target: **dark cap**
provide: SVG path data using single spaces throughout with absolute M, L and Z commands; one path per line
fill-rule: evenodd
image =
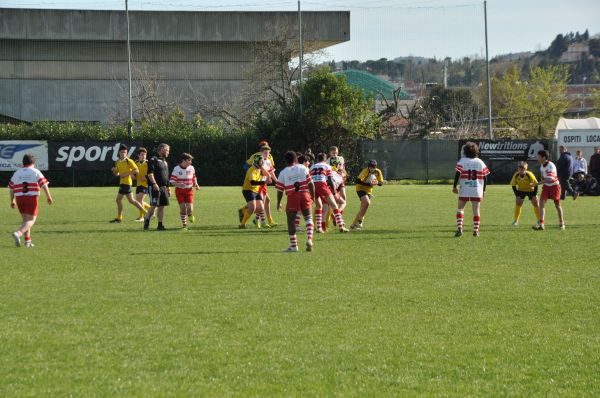
M 375 159 L 371 159 L 368 163 L 368 167 L 377 167 L 377 161 Z

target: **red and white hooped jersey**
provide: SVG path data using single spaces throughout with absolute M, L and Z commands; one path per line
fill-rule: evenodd
M 263 167 L 268 173 L 275 172 L 275 168 L 273 164 L 269 158 L 265 159 L 263 159 Z M 266 181 L 267 180 L 267 176 L 263 175 L 262 177 L 262 181 Z
M 484 194 L 484 180 L 486 176 L 490 174 L 490 171 L 482 160 L 478 158 L 474 158 L 462 157 L 456 165 L 456 171 L 460 173 L 459 183 L 460 187 L 459 192 L 459 197 L 471 197 L 482 198 Z
M 39 170 L 33 167 L 24 167 L 17 170 L 12 176 L 8 186 L 14 193 L 15 196 L 37 196 L 40 194 L 40 190 L 43 186 L 48 184 L 47 180 Z
M 557 175 L 557 169 L 554 163 L 548 160 L 545 165 L 541 165 L 540 168 L 542 180 L 545 186 L 551 186 L 558 185 L 559 181 Z
M 308 169 L 305 165 L 295 164 L 284 168 L 280 173 L 276 185 L 276 189 L 279 191 L 284 191 L 287 195 L 291 195 L 297 192 L 309 192 L 308 185 L 312 180 Z
M 313 164 L 310 169 L 310 174 L 312 179 L 314 183 L 327 183 L 327 177 L 332 175 L 333 171 L 330 165 L 324 162 Z
M 196 176 L 194 167 L 190 165 L 190 166 L 184 169 L 178 165 L 174 168 L 170 178 L 170 184 L 177 186 L 184 185 L 184 188 L 191 188 L 198 183 L 196 181 Z

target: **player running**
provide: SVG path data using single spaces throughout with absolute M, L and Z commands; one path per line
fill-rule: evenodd
M 282 207 L 281 202 L 284 191 L 287 197 L 286 210 L 290 246 L 283 251 L 290 252 L 298 252 L 298 245 L 296 233 L 296 226 L 294 220 L 298 211 L 301 211 L 305 219 L 307 236 L 306 251 L 312 251 L 313 247 L 313 235 L 314 227 L 311 212 L 311 206 L 315 196 L 315 188 L 308 170 L 304 165 L 297 164 L 297 157 L 296 153 L 292 151 L 288 151 L 284 156 L 286 166 L 280 173 L 276 184 L 277 194 L 277 208 L 279 212 Z
M 338 227 L 341 232 L 349 232 L 345 226 L 343 218 L 336 201 L 332 192 L 335 190 L 334 183 L 331 175 L 335 173 L 330 166 L 326 163 L 327 155 L 324 153 L 319 153 L 316 158 L 317 163 L 311 166 L 310 170 L 310 174 L 315 186 L 315 201 L 316 205 L 315 214 L 315 220 L 317 233 L 323 233 L 322 225 L 323 206 L 326 202 L 332 210 Z
M 120 183 L 118 193 L 116 198 L 117 208 L 117 217 L 110 221 L 112 223 L 121 223 L 123 219 L 123 196 L 127 197 L 128 201 L 138 209 L 143 216 L 146 212 L 144 206 L 133 197 L 132 188 L 132 177 L 138 173 L 138 168 L 134 161 L 128 157 L 128 150 L 127 146 L 122 144 L 119 148 L 118 157 L 113 168 L 111 170 L 115 176 L 120 177 Z
M 194 191 L 199 189 L 196 176 L 195 169 L 192 165 L 193 156 L 187 153 L 183 153 L 180 158 L 180 162 L 173 170 L 170 179 L 170 184 L 176 187 L 175 190 L 176 196 L 180 209 L 180 217 L 183 229 L 187 230 L 187 223 L 188 219 L 192 224 L 195 220 L 193 213 Z
M 21 237 L 25 236 L 25 247 L 30 248 L 34 247 L 31 237 L 31 229 L 35 223 L 38 213 L 38 200 L 40 189 L 43 189 L 47 198 L 47 203 L 52 204 L 53 200 L 48 187 L 48 182 L 41 172 L 35 166 L 35 155 L 25 154 L 22 161 L 23 166 L 14 173 L 10 180 L 8 185 L 10 198 L 10 204 L 11 208 L 18 208 L 22 218 L 22 223 L 19 229 L 12 233 L 17 248 L 21 246 Z
M 540 183 L 543 183 L 540 201 L 539 222 L 533 226 L 533 229 L 538 230 L 545 230 L 545 223 L 544 219 L 545 215 L 545 205 L 548 200 L 553 200 L 556 209 L 558 214 L 559 222 L 559 228 L 564 231 L 565 225 L 563 215 L 563 210 L 560 203 L 561 189 L 557 173 L 557 169 L 554 163 L 549 160 L 549 152 L 546 150 L 542 150 L 538 152 L 537 158 L 540 165 L 541 179 Z
M 257 213 L 260 219 L 260 223 L 256 225 L 259 228 L 266 223 L 263 202 L 263 198 L 259 191 L 261 186 L 271 183 L 271 178 L 268 172 L 263 166 L 263 161 L 262 157 L 259 153 L 255 158 L 253 164 L 247 169 L 242 189 L 242 193 L 247 203 L 247 204 L 243 209 L 243 216 L 239 226 L 240 229 L 244 229 L 252 214 Z M 266 180 L 262 178 L 266 176 Z
M 377 161 L 373 159 L 368 162 L 368 167 L 363 169 L 356 179 L 356 191 L 360 201 L 360 208 L 351 226 L 351 229 L 361 229 L 363 226 L 363 221 L 367 211 L 371 203 L 372 193 L 373 188 L 375 185 L 379 186 L 383 185 L 384 181 L 382 172 L 377 166 Z
M 473 212 L 473 236 L 478 238 L 480 225 L 480 204 L 483 199 L 487 183 L 487 176 L 490 172 L 484 162 L 478 158 L 479 150 L 478 145 L 472 142 L 467 142 L 463 148 L 463 157 L 460 158 L 455 168 L 456 172 L 453 187 L 453 193 L 458 194 L 458 204 L 456 216 L 456 228 L 455 237 L 463 236 L 464 210 L 467 202 L 471 201 Z M 456 188 L 459 184 L 460 189 Z
M 536 218 L 536 222 L 540 219 L 539 212 L 539 206 L 537 197 L 538 187 L 537 188 L 538 182 L 534 174 L 527 170 L 528 166 L 527 162 L 522 161 L 518 163 L 518 169 L 512 178 L 510 184 L 515 195 L 516 199 L 514 215 L 514 220 L 511 225 L 517 226 L 521 215 L 522 206 L 526 197 L 531 201 Z

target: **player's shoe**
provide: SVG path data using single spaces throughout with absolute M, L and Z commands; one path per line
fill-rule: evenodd
M 165 226 L 161 224 L 157 226 L 157 230 L 160 231 L 164 231 L 167 229 L 164 227 Z
M 535 230 L 543 230 L 545 229 L 544 224 L 538 223 L 535 225 L 531 227 Z
M 185 225 L 182 225 L 182 231 L 188 231 L 188 227 L 187 224 L 183 224 Z
M 138 222 L 142 222 L 146 219 L 143 217 L 139 217 L 134 220 L 134 221 Z
M 262 222 L 261 225 L 262 228 L 265 228 L 268 229 L 272 227 L 266 222 Z
M 458 229 L 455 231 L 455 235 L 453 236 L 457 237 L 461 237 L 463 234 L 463 233 L 462 229 Z
M 149 220 L 144 219 L 144 223 L 143 228 L 145 230 L 149 230 Z
M 26 241 L 25 244 L 25 248 L 32 248 L 36 246 L 30 241 Z
M 579 192 L 574 191 L 573 194 L 573 200 L 576 200 L 579 196 L 580 195 Z
M 238 224 L 238 229 L 245 229 L 248 227 L 244 224 L 240 224 L 239 226 Z
M 295 247 L 291 247 L 292 246 L 288 247 L 289 248 L 283 250 L 283 252 L 297 252 L 299 251 L 297 246 Z
M 11 234 L 14 239 L 16 248 L 21 246 L 20 234 L 19 236 L 18 232 L 14 232 Z
M 565 230 L 565 224 L 561 224 L 559 227 L 560 230 Z
M 324 233 L 323 229 L 319 228 L 317 230 L 316 228 L 316 233 L 317 233 L 321 234 Z
M 479 232 L 478 231 L 474 231 L 473 233 L 473 237 L 479 237 Z
M 306 244 L 306 250 L 307 252 L 311 252 L 313 249 L 313 244 L 312 240 L 308 240 Z
M 511 225 L 514 226 L 518 226 L 519 225 L 518 221 L 514 220 L 516 221 L 513 221 Z
M 189 214 L 191 215 L 188 215 L 188 220 L 191 222 L 189 223 L 194 223 L 195 221 L 195 216 L 193 214 Z
M 117 218 L 114 219 L 109 222 L 112 223 L 121 223 L 122 221 L 121 219 Z
M 340 227 L 339 231 L 342 233 L 346 233 L 350 231 L 345 227 Z
M 269 222 L 268 223 L 270 227 L 275 227 L 279 225 L 279 224 L 273 221 Z
M 362 223 L 360 222 L 356 222 L 351 225 L 351 229 L 358 229 L 358 230 L 362 229 Z
M 244 215 L 244 207 L 243 207 L 239 209 L 238 210 L 238 214 L 239 222 L 241 223 L 243 219 Z

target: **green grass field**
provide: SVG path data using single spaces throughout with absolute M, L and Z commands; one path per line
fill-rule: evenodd
M 600 197 L 564 201 L 567 231 L 558 231 L 555 208 L 549 208 L 546 231 L 533 231 L 534 216 L 529 203 L 524 208 L 521 227 L 512 227 L 513 197 L 509 186 L 491 186 L 482 208 L 481 237 L 453 238 L 456 200 L 449 186 L 391 186 L 378 187 L 362 231 L 315 235 L 315 252 L 282 253 L 289 243 L 283 226 L 270 230 L 237 230 L 237 209 L 243 201 L 239 188 L 202 188 L 196 195 L 196 222 L 188 232 L 179 231 L 178 210 L 173 206 L 167 210 L 166 225 L 172 230 L 143 232 L 139 223 L 108 224 L 114 216 L 116 188 L 53 189 L 55 205 L 42 204 L 40 219 L 33 232 L 34 249 L 16 248 L 9 232 L 14 231 L 21 217 L 9 207 L 7 189 L 0 190 L 5 205 L 0 208 L 0 285 L 0 396 L 393 396 L 598 396 L 600 368 L 600 282 L 599 251 Z M 351 222 L 358 205 L 352 186 L 346 220 Z M 125 216 L 130 220 L 137 216 L 135 209 L 127 203 Z M 467 233 L 472 225 L 470 208 L 465 216 Z M 307 238 L 302 232 L 298 241 L 302 249 Z M 284 216 L 281 212 L 276 219 L 283 225 Z

